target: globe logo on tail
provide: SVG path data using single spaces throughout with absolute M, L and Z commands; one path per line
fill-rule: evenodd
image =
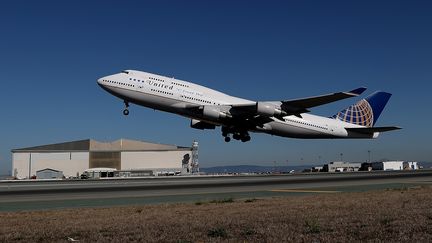
M 364 99 L 363 99 L 356 104 L 351 106 L 346 109 L 345 109 L 333 116 L 333 118 L 346 122 L 367 127 L 372 127 L 374 122 L 373 112 L 372 108 L 368 102 Z

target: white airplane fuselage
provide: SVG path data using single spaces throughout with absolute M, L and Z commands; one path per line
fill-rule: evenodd
M 189 82 L 145 72 L 132 70 L 127 70 L 120 73 L 111 75 L 98 79 L 98 84 L 106 91 L 128 103 L 132 103 L 157 110 L 173 113 L 193 119 L 192 121 L 201 121 L 219 126 L 228 126 L 232 125 L 231 121 L 210 119 L 202 115 L 198 107 L 218 107 L 218 110 L 229 112 L 231 105 L 246 105 L 256 103 L 256 101 L 249 100 L 236 97 L 199 85 Z M 269 117 L 269 121 L 259 126 L 245 128 L 246 130 L 254 132 L 261 132 L 284 137 L 301 138 L 376 138 L 380 132 L 375 132 L 371 134 L 366 134 L 347 131 L 346 128 L 362 128 L 362 126 L 326 117 L 313 115 L 308 113 L 303 113 L 298 116 L 294 115 L 288 115 L 280 119 L 273 117 Z M 234 124 L 238 127 L 242 124 Z

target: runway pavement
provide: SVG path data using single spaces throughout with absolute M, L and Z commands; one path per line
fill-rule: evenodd
M 366 172 L 340 173 L 322 173 L 273 175 L 233 176 L 201 176 L 179 177 L 163 177 L 127 179 L 73 180 L 51 181 L 9 181 L 0 183 L 0 211 L 23 210 L 62 208 L 79 207 L 124 205 L 150 203 L 192 202 L 226 198 L 252 198 L 282 196 L 292 196 L 316 193 L 333 193 L 351 191 L 361 191 L 391 188 L 395 188 L 424 185 L 432 185 L 432 170 L 414 171 Z

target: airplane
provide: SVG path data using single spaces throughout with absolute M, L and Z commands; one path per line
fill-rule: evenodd
M 318 96 L 296 99 L 277 101 L 254 101 L 236 97 L 193 83 L 173 78 L 136 70 L 125 70 L 118 73 L 103 77 L 97 80 L 98 85 L 109 93 L 123 100 L 126 108 L 122 111 L 125 116 L 129 115 L 129 107 L 131 103 L 161 111 L 177 114 L 191 119 L 190 126 L 196 129 L 213 129 L 217 126 L 221 126 L 222 135 L 227 143 L 231 138 L 245 142 L 252 140 L 248 132 L 256 132 L 291 138 L 320 139 L 340 139 L 344 138 L 363 139 L 377 138 L 380 133 L 402 128 L 395 126 L 376 127 L 374 126 L 391 96 L 390 93 L 378 91 L 330 117 L 326 117 L 309 114 L 311 108 L 348 98 L 359 96 L 367 89 L 362 87 L 346 92 L 339 92 Z

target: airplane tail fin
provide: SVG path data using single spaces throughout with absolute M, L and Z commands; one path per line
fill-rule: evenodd
M 361 100 L 357 103 L 335 114 L 332 118 L 337 119 L 342 121 L 367 127 L 373 127 L 391 96 L 391 94 L 386 92 L 378 91 Z

